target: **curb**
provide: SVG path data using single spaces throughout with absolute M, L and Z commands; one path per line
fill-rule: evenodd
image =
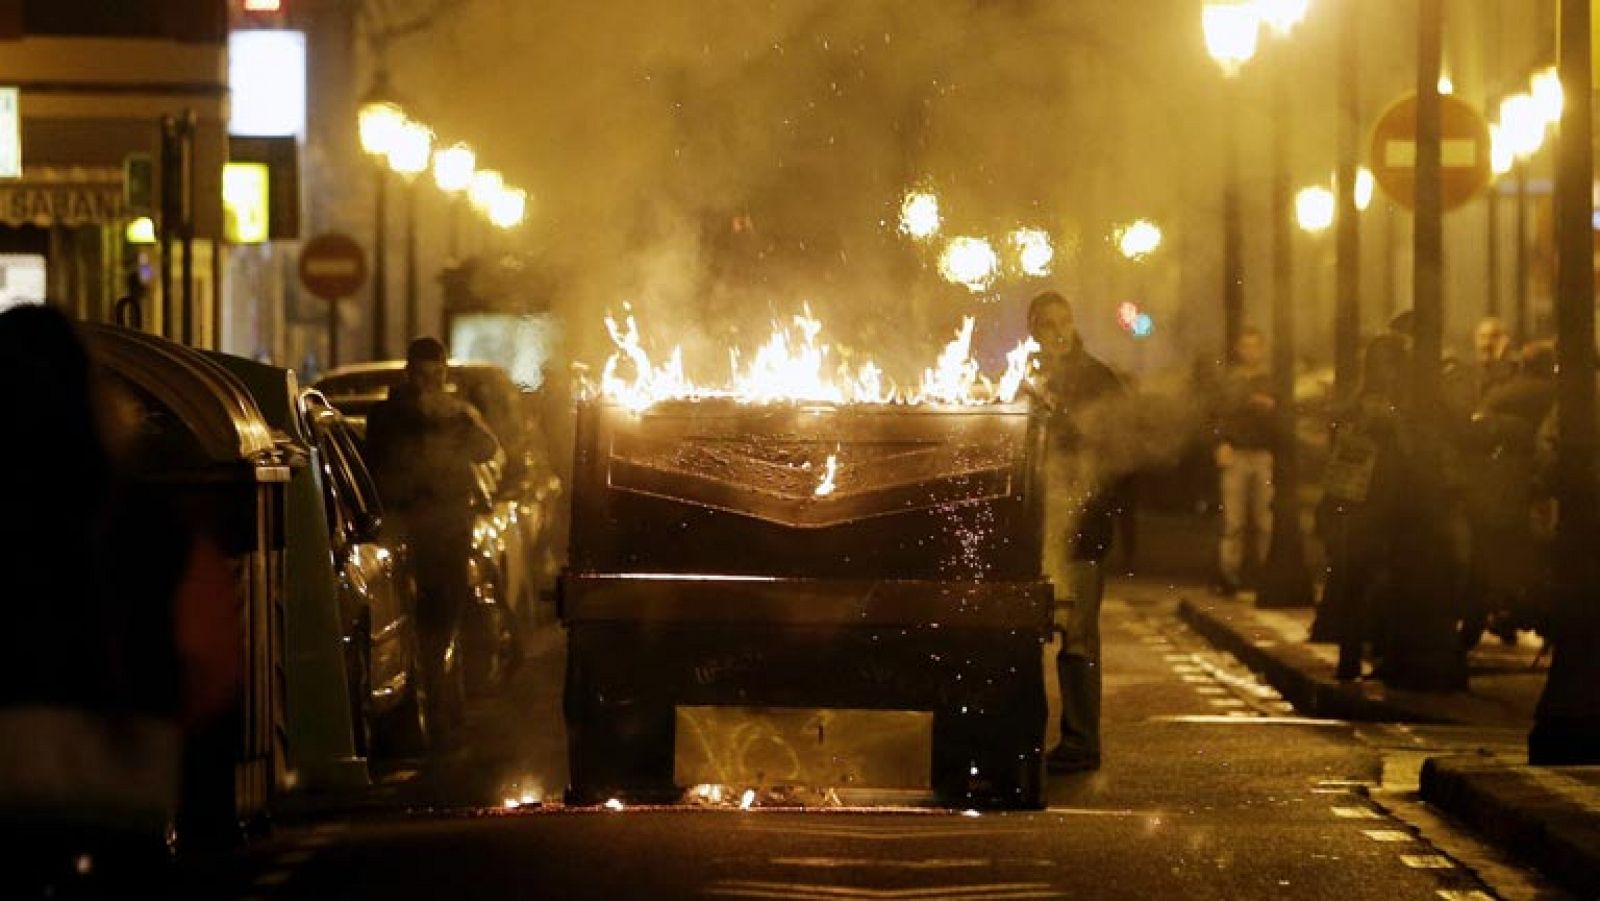
M 1424 801 L 1444 811 L 1485 838 L 1542 872 L 1545 876 L 1583 897 L 1600 898 L 1600 820 L 1594 812 L 1541 784 L 1528 767 L 1516 767 L 1463 755 L 1428 758 L 1421 772 L 1421 796 Z
M 1398 722 L 1431 723 L 1450 722 L 1434 713 L 1416 709 L 1383 696 L 1382 686 L 1372 682 L 1344 685 L 1330 677 L 1322 678 L 1312 674 L 1327 666 L 1307 649 L 1295 643 L 1284 643 L 1278 635 L 1249 621 L 1249 617 L 1229 609 L 1233 603 L 1197 601 L 1182 597 L 1178 610 L 1179 618 L 1213 645 L 1235 656 L 1249 668 L 1262 674 L 1266 681 L 1299 711 L 1311 717 L 1368 722 Z

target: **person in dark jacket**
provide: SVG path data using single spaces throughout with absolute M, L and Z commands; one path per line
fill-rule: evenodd
M 1116 486 L 1102 477 L 1103 465 L 1088 449 L 1083 429 L 1085 416 L 1124 391 L 1114 371 L 1087 353 L 1077 331 L 1071 306 L 1061 295 L 1050 291 L 1035 298 L 1029 308 L 1029 330 L 1040 346 L 1037 371 L 1029 390 L 1047 416 L 1049 500 L 1045 557 L 1045 572 L 1063 588 L 1068 601 L 1056 663 L 1062 702 L 1059 744 L 1048 753 L 1046 763 L 1054 771 L 1067 772 L 1097 769 L 1100 763 L 1101 650 L 1098 618 L 1104 587 L 1103 564 L 1112 543 L 1120 504 Z
M 448 393 L 446 349 L 434 338 L 416 338 L 407 349 L 406 382 L 390 390 L 388 398 L 374 407 L 367 420 L 367 450 L 387 516 L 408 545 L 418 590 L 416 624 L 422 648 L 425 694 L 436 709 L 443 701 L 445 653 L 461 627 L 470 595 L 468 571 L 477 493 L 475 465 L 491 460 L 501 452 L 495 437 L 474 407 Z
M 1329 553 L 1329 573 L 1320 615 L 1326 616 L 1340 651 L 1335 676 L 1345 682 L 1361 678 L 1363 654 L 1370 643 L 1375 658 L 1381 658 L 1387 649 L 1401 521 L 1407 456 L 1411 442 L 1406 423 L 1409 404 L 1405 387 L 1410 365 L 1410 353 L 1403 338 L 1392 334 L 1373 337 L 1364 351 L 1361 381 L 1354 397 L 1336 413 L 1332 426 L 1332 447 L 1324 481 L 1324 494 L 1317 513 L 1318 528 Z

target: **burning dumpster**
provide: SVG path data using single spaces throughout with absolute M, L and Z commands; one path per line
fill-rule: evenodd
M 1037 808 L 1042 802 L 1041 750 L 1046 713 L 1040 650 L 1051 626 L 1051 590 L 1040 574 L 1042 430 L 1023 404 L 745 403 L 727 396 L 628 406 L 596 398 L 579 406 L 569 567 L 561 583 L 561 611 L 570 641 L 565 701 L 573 800 L 675 800 L 690 786 L 764 790 L 877 788 L 932 792 L 943 804 Z

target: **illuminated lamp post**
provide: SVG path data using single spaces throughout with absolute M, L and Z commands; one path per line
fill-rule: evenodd
M 387 348 L 388 315 L 387 286 L 387 157 L 406 118 L 400 106 L 392 100 L 386 76 L 380 70 L 372 90 L 361 104 L 358 115 L 360 141 L 364 152 L 377 160 L 375 197 L 373 259 L 374 263 L 372 332 L 371 353 L 373 359 L 385 359 L 389 356 Z
M 1238 118 L 1239 99 L 1235 92 L 1224 100 L 1223 255 L 1223 287 L 1224 359 L 1231 361 L 1242 324 L 1243 302 L 1243 249 L 1239 169 Z M 1256 53 L 1261 22 L 1256 6 L 1249 3 L 1207 3 L 1202 9 L 1202 21 L 1208 54 L 1221 66 L 1225 78 L 1233 82 L 1242 68 Z
M 1501 103 L 1498 133 L 1504 141 L 1504 150 L 1512 157 L 1517 183 L 1515 206 L 1515 258 L 1513 329 L 1514 341 L 1519 348 L 1530 336 L 1528 280 L 1530 265 L 1527 237 L 1528 201 L 1528 160 L 1539 151 L 1543 144 L 1547 123 L 1534 96 L 1526 92 L 1505 98 Z
M 491 220 L 491 210 L 496 199 L 505 188 L 505 182 L 500 172 L 492 169 L 479 169 L 474 175 L 468 187 L 467 196 L 470 206 L 486 221 Z
M 1528 739 L 1528 761 L 1536 766 L 1600 764 L 1600 613 L 1593 593 L 1598 575 L 1592 541 L 1600 524 L 1596 479 L 1595 318 L 1593 256 L 1593 165 L 1591 5 L 1589 0 L 1561 0 L 1560 11 L 1559 76 L 1570 100 L 1558 137 L 1556 225 L 1557 267 L 1555 308 L 1558 362 L 1555 484 L 1558 512 L 1555 541 L 1555 600 L 1552 621 L 1553 658 Z
M 459 143 L 435 151 L 433 161 L 433 174 L 436 185 L 449 197 L 451 219 L 450 230 L 449 252 L 452 263 L 458 261 L 460 256 L 460 230 L 459 215 L 462 195 L 469 189 L 476 171 L 476 155 L 466 144 Z
M 1295 393 L 1295 312 L 1293 292 L 1293 255 L 1295 202 L 1291 186 L 1289 140 L 1293 132 L 1285 57 L 1280 52 L 1272 79 L 1274 124 L 1272 143 L 1273 331 L 1272 356 L 1275 432 L 1272 460 L 1273 522 L 1268 556 L 1259 581 L 1257 606 L 1274 608 L 1308 606 L 1313 602 L 1312 581 L 1306 564 L 1300 510 Z M 1286 38 L 1308 13 L 1309 0 L 1258 0 L 1257 14 L 1278 38 Z M 1325 228 L 1332 224 L 1334 196 L 1323 188 L 1301 193 L 1306 202 L 1302 209 Z
M 428 170 L 432 157 L 433 134 L 425 125 L 407 119 L 397 132 L 388 156 L 389 166 L 404 179 L 406 187 L 406 238 L 405 327 L 408 340 L 418 337 L 420 313 L 416 226 L 418 176 Z

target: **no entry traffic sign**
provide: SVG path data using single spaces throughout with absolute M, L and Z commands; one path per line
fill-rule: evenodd
M 1443 209 L 1449 210 L 1462 206 L 1474 198 L 1491 181 L 1491 139 L 1488 123 L 1473 106 L 1451 95 L 1442 95 L 1440 100 L 1441 144 L 1441 197 Z M 1370 165 L 1376 181 L 1395 202 L 1408 209 L 1415 208 L 1417 145 L 1417 96 L 1411 94 L 1392 105 L 1379 120 L 1373 134 Z
M 323 299 L 333 301 L 351 296 L 363 286 L 367 277 L 367 265 L 365 251 L 353 238 L 341 233 L 328 233 L 313 238 L 303 246 L 299 260 L 299 272 L 302 283 L 310 292 Z

